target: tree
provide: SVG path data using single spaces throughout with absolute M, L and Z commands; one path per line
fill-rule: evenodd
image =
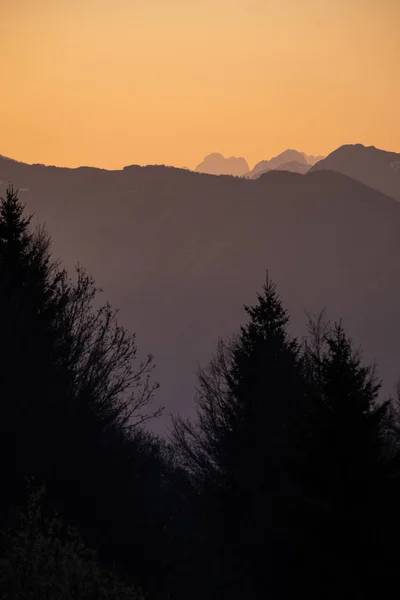
M 290 472 L 296 444 L 296 423 L 304 402 L 305 382 L 299 344 L 287 334 L 288 316 L 276 292 L 275 284 L 267 280 L 256 306 L 244 308 L 251 319 L 234 340 L 219 342 L 217 353 L 208 368 L 200 371 L 196 423 L 174 418 L 173 437 L 183 463 L 189 470 L 196 486 L 203 498 L 204 519 L 209 537 L 206 553 L 210 570 L 214 569 L 214 585 L 222 579 L 223 587 L 215 593 L 220 597 L 240 597 L 244 594 L 258 594 L 282 585 L 281 576 L 284 569 L 293 559 L 296 543 L 295 536 L 289 527 L 290 515 L 289 495 L 296 493 L 291 483 Z M 229 569 L 221 577 L 221 562 Z
M 57 278 L 53 273 L 53 268 L 45 251 L 41 251 L 29 229 L 30 218 L 23 218 L 23 209 L 13 188 L 8 188 L 5 200 L 1 198 L 0 211 L 0 325 L 2 333 L 0 343 L 1 443 L 3 489 L 8 491 L 2 499 L 5 504 L 16 501 L 24 478 L 34 467 L 38 467 L 39 458 L 45 459 L 45 429 L 43 425 L 47 408 L 55 401 L 55 380 L 52 374 L 53 351 L 56 335 L 53 323 L 59 310 L 57 291 Z M 42 235 L 38 231 L 37 242 L 42 241 Z
M 379 403 L 378 397 L 380 386 L 373 367 L 363 365 L 360 352 L 354 350 L 352 342 L 346 335 L 340 323 L 330 326 L 321 316 L 310 323 L 311 344 L 306 344 L 305 351 L 311 387 L 307 446 L 300 476 L 304 489 L 304 507 L 308 507 L 308 518 L 304 518 L 306 547 L 304 553 L 308 556 L 310 568 L 309 575 L 316 597 L 320 594 L 321 586 L 330 579 L 336 583 L 330 586 L 330 597 L 335 597 L 344 586 L 353 594 L 365 593 L 377 581 L 382 585 L 381 573 L 378 566 L 381 562 L 385 531 L 382 518 L 384 512 L 387 467 L 384 450 L 387 403 Z
M 125 505 L 122 514 L 126 516 L 137 476 L 135 469 L 135 432 L 149 419 L 158 415 L 160 411 L 147 412 L 157 384 L 152 384 L 151 373 L 153 367 L 151 356 L 134 368 L 137 352 L 135 336 L 128 333 L 117 321 L 117 313 L 107 304 L 98 308 L 98 292 L 92 279 L 78 266 L 76 282 L 51 257 L 49 238 L 43 228 L 33 233 L 16 192 L 10 187 L 0 205 L 0 376 L 0 438 L 2 489 L 5 493 L 1 497 L 3 526 L 11 519 L 10 509 L 26 500 L 24 481 L 25 476 L 34 476 L 40 484 L 46 485 L 49 499 L 66 521 L 78 527 L 89 546 L 99 548 L 99 555 L 111 559 L 121 539 L 126 540 L 126 533 L 118 540 L 117 532 L 122 530 L 118 505 Z
M 199 538 L 203 549 L 202 566 L 212 574 L 207 583 L 219 598 L 268 594 L 282 599 L 294 593 L 312 598 L 335 598 L 346 589 L 353 596 L 364 595 L 370 589 L 382 590 L 394 561 L 384 544 L 390 540 L 386 509 L 392 519 L 394 513 L 390 495 L 397 487 L 389 484 L 391 471 L 385 453 L 388 404 L 379 401 L 380 384 L 372 367 L 365 366 L 340 324 L 330 325 L 323 313 L 309 323 L 310 334 L 302 347 L 287 334 L 288 316 L 272 284 L 268 280 L 257 306 L 245 309 L 251 319 L 234 340 L 219 342 L 216 354 L 207 369 L 200 370 L 196 422 L 174 418 L 173 436 L 180 459 L 190 476 L 202 509 L 199 520 L 204 536 Z

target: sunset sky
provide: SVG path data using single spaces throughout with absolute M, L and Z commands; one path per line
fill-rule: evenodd
M 364 143 L 400 153 L 400 0 L 0 0 L 0 67 L 2 84 L 0 106 L 0 154 L 24 161 L 67 166 L 89 165 L 116 169 L 128 164 L 167 164 L 194 168 L 210 151 L 246 157 L 251 167 L 257 162 L 291 147 L 311 154 L 326 154 L 344 143 Z

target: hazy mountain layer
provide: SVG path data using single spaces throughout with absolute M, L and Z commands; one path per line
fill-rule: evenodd
M 264 171 L 258 172 L 249 178 L 255 179 L 259 177 L 263 174 L 272 170 L 279 170 L 288 171 L 296 173 L 303 174 L 307 173 L 311 169 L 311 165 L 306 164 L 295 161 L 290 161 L 290 162 L 282 164 L 272 169 L 268 167 Z
M 136 333 L 141 354 L 152 352 L 156 360 L 156 375 L 161 384 L 157 401 L 166 404 L 168 410 L 190 415 L 194 390 L 196 364 L 209 362 L 219 336 L 235 333 L 245 317 L 241 305 L 253 302 L 268 268 L 293 319 L 292 330 L 300 335 L 305 332 L 305 310 L 316 311 L 326 306 L 332 318 L 342 317 L 347 330 L 363 348 L 369 360 L 376 358 L 388 388 L 400 373 L 400 313 L 398 309 L 400 286 L 400 205 L 392 199 L 340 173 L 316 170 L 304 175 L 272 170 L 255 180 L 201 174 L 165 167 L 127 167 L 119 172 L 88 168 L 72 169 L 26 165 L 0 158 L 0 181 L 13 181 L 30 210 L 36 213 L 34 221 L 45 222 L 54 239 L 54 252 L 70 268 L 78 261 L 85 265 L 104 289 L 104 297 L 121 309 L 121 321 Z M 165 427 L 166 419 L 158 427 Z
M 251 172 L 245 159 L 235 157 L 225 158 L 221 153 L 213 153 L 205 157 L 203 161 L 195 169 L 196 172 L 219 175 L 223 174 L 225 175 L 244 176 L 248 178 L 257 178 L 263 173 L 272 170 L 287 170 L 299 173 L 306 173 L 313 164 L 325 157 L 317 156 L 307 155 L 296 150 L 289 149 L 270 159 L 258 162 Z
M 325 157 L 321 155 L 313 156 L 315 155 L 307 155 L 304 153 L 302 153 L 306 160 L 308 164 L 312 166 L 318 162 L 319 161 L 324 159 Z
M 245 159 L 241 157 L 233 157 L 225 158 L 221 153 L 212 153 L 204 158 L 204 160 L 196 167 L 195 172 L 219 175 L 221 174 L 228 175 L 241 176 L 249 172 L 249 167 Z
M 257 163 L 252 170 L 247 176 L 251 178 L 255 178 L 265 172 L 272 170 L 277 169 L 281 166 L 290 162 L 295 162 L 306 165 L 307 161 L 304 154 L 295 150 L 289 149 L 272 158 L 269 160 L 263 160 Z

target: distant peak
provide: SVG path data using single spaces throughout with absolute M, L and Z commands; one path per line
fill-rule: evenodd
M 307 156 L 305 153 L 292 149 L 287 149 L 268 160 L 263 160 L 257 163 L 247 177 L 256 178 L 268 171 L 279 169 L 288 170 L 292 170 L 304 173 L 313 164 L 324 157 Z M 283 168 L 285 164 L 287 166 Z
M 242 157 L 237 157 L 233 156 L 226 158 L 220 153 L 215 152 L 206 156 L 202 162 L 195 169 L 196 172 L 218 175 L 227 175 L 242 176 L 249 172 L 249 167 L 247 161 Z
M 225 158 L 221 153 L 215 152 L 207 155 L 206 156 L 204 159 L 204 161 L 210 159 L 221 159 L 221 158 L 225 160 Z

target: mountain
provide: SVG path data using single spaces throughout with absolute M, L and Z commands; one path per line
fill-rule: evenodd
M 312 171 L 327 169 L 340 172 L 368 185 L 400 201 L 400 154 L 384 151 L 371 146 L 367 147 L 360 144 L 354 145 L 346 145 L 342 146 L 330 154 L 312 167 Z
M 249 167 L 245 159 L 241 157 L 235 157 L 225 158 L 221 153 L 212 153 L 204 158 L 204 160 L 196 167 L 195 172 L 219 175 L 227 175 L 242 176 L 249 172 Z
M 270 170 L 286 170 L 304 174 L 308 171 L 311 165 L 325 157 L 308 155 L 291 149 L 288 149 L 269 160 L 265 160 L 258 162 L 250 172 L 246 159 L 234 157 L 226 158 L 221 153 L 213 153 L 209 155 L 196 167 L 195 172 L 219 175 L 229 175 L 240 176 L 253 179 Z
M 311 169 L 311 165 L 306 164 L 295 161 L 290 161 L 272 169 L 268 168 L 264 171 L 259 172 L 254 178 L 258 178 L 265 173 L 274 170 L 278 170 L 289 171 L 300 174 L 305 174 Z
M 308 164 L 312 166 L 318 162 L 319 161 L 324 159 L 325 157 L 321 155 L 316 156 L 312 155 L 307 155 L 304 153 L 302 153 L 306 160 Z
M 202 174 L 172 168 L 130 166 L 116 172 L 85 167 L 74 169 L 28 165 L 0 159 L 0 195 L 4 195 L 6 182 L 10 181 L 19 189 L 29 211 L 36 213 L 32 223 L 45 223 L 53 238 L 53 252 L 70 270 L 79 261 L 95 277 L 97 285 L 105 290 L 102 297 L 120 309 L 120 321 L 136 334 L 139 354 L 154 353 L 156 366 L 155 375 L 161 385 L 156 401 L 166 405 L 166 413 L 178 411 L 184 416 L 192 414 L 196 367 L 209 361 L 219 337 L 234 334 L 246 319 L 242 305 L 254 303 L 268 269 L 292 318 L 292 332 L 301 337 L 306 331 L 305 309 L 314 313 L 325 307 L 332 320 L 342 318 L 347 331 L 363 349 L 367 360 L 376 360 L 388 392 L 400 372 L 400 314 L 398 307 L 400 288 L 400 203 L 338 172 L 316 170 L 303 175 L 285 171 L 272 171 L 255 180 Z M 167 416 L 153 427 L 158 431 L 165 432 L 168 422 Z
M 277 170 L 289 171 L 300 174 L 305 174 L 309 171 L 310 167 L 310 165 L 302 163 L 300 163 L 296 161 L 291 161 L 283 164 L 278 167 L 277 166 Z
M 271 170 L 279 169 L 283 165 L 291 163 L 296 163 L 300 164 L 307 165 L 307 160 L 303 154 L 295 150 L 289 149 L 274 157 L 269 160 L 265 160 L 261 161 L 255 165 L 251 172 L 250 171 L 247 175 L 248 178 L 258 178 L 261 174 Z M 290 169 L 284 169 L 287 170 L 292 170 Z

